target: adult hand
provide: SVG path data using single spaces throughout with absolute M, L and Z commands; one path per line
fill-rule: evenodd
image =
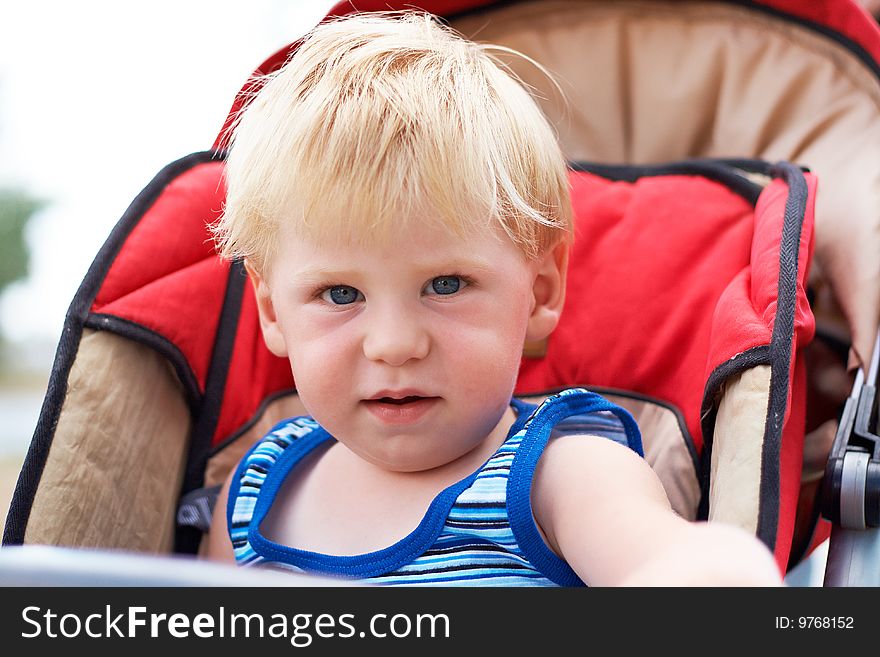
M 869 12 L 876 17 L 880 16 L 880 0 L 859 0 L 859 3 Z

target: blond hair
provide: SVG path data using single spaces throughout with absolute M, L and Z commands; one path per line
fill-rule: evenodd
M 322 23 L 311 31 L 285 66 L 269 75 L 235 124 L 226 165 L 227 199 L 222 217 L 213 228 L 220 253 L 227 258 L 247 258 L 256 269 L 264 269 L 276 253 L 279 222 L 291 222 L 298 234 L 315 240 L 336 239 L 382 240 L 407 221 L 438 221 L 462 236 L 498 224 L 527 258 L 535 258 L 572 233 L 567 168 L 552 128 L 531 96 L 491 53 L 493 49 L 511 54 L 507 49 L 470 42 L 423 13 L 406 12 L 390 14 L 359 14 Z

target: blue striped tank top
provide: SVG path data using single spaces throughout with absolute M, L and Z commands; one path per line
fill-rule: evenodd
M 530 498 L 532 480 L 538 460 L 552 434 L 569 433 L 599 435 L 621 442 L 642 455 L 641 437 L 633 419 L 625 410 L 587 390 L 572 388 L 553 395 L 537 406 L 513 398 L 511 404 L 518 415 L 502 445 L 476 472 L 441 491 L 431 503 L 418 526 L 409 535 L 385 549 L 352 556 L 327 555 L 274 543 L 263 536 L 259 529 L 287 475 L 304 456 L 333 437 L 308 416 L 284 420 L 269 431 L 242 460 L 231 483 L 227 507 L 227 521 L 237 563 L 242 566 L 262 565 L 293 571 L 345 577 L 381 585 L 504 586 L 583 586 L 583 582 L 543 541 L 533 519 Z

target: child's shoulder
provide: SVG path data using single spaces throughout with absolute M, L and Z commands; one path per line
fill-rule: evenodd
M 579 388 L 572 388 L 557 393 L 538 406 L 530 421 L 541 423 L 538 439 L 546 441 L 536 473 L 536 486 L 552 491 L 558 489 L 564 494 L 574 480 L 588 480 L 594 483 L 592 493 L 598 498 L 618 490 L 620 485 L 628 486 L 627 476 L 632 475 L 638 479 L 645 474 L 652 472 L 644 458 L 640 432 L 632 416 L 624 409 L 598 394 Z
M 640 456 L 644 455 L 639 428 L 630 413 L 623 408 L 600 395 L 582 388 L 567 388 L 549 396 L 532 411 L 525 428 L 531 432 L 539 441 L 571 435 L 607 438 L 614 442 L 620 443 Z M 559 442 L 553 439 L 550 444 Z

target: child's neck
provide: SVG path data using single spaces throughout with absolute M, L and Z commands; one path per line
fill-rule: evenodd
M 410 471 L 397 471 L 386 468 L 378 464 L 371 463 L 345 448 L 346 457 L 360 461 L 366 472 L 373 471 L 373 476 L 384 477 L 393 477 L 400 480 L 418 480 L 447 482 L 443 487 L 453 484 L 474 472 L 492 456 L 506 440 L 507 435 L 517 416 L 513 408 L 508 407 L 501 419 L 489 435 L 473 449 L 454 460 L 430 469 Z M 338 448 L 345 447 L 339 443 Z

